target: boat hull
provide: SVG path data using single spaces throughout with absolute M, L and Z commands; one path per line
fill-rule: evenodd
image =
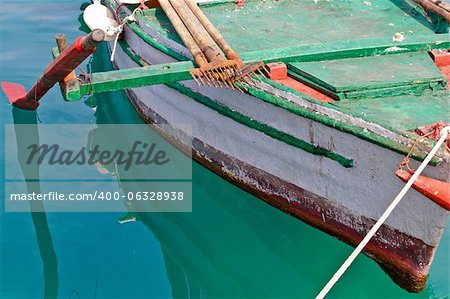
M 344 155 L 351 156 L 360 164 L 347 171 L 335 161 L 300 150 L 247 127 L 191 99 L 186 94 L 164 85 L 154 85 L 125 91 L 136 110 L 145 121 L 154 125 L 163 136 L 176 145 L 184 147 L 171 133 L 163 130 L 158 124 L 190 123 L 193 127 L 192 155 L 194 159 L 228 180 L 255 195 L 271 205 L 309 224 L 354 246 L 358 244 L 370 229 L 389 202 L 401 188 L 402 182 L 395 179 L 394 170 L 402 156 L 389 150 L 313 121 L 281 111 L 279 117 L 287 122 L 290 118 L 301 119 L 303 128 L 311 142 L 320 143 L 320 135 L 329 135 L 327 147 L 338 151 L 347 144 L 352 144 L 354 148 L 348 148 Z M 364 253 L 374 259 L 397 284 L 411 292 L 418 292 L 424 289 L 430 266 L 448 216 L 446 212 L 414 191 L 405 198 L 408 203 L 401 205 L 365 248 Z M 170 62 L 168 56 L 145 43 L 130 30 L 126 30 L 125 35 L 134 53 L 150 64 Z M 120 69 L 138 66 L 125 50 L 117 49 L 115 65 Z M 432 177 L 444 177 L 448 165 L 427 170 Z M 230 105 L 234 98 L 227 98 L 223 91 L 214 90 L 223 98 L 215 99 L 225 105 Z M 254 118 L 278 109 L 265 104 L 265 110 Z M 235 94 L 235 98 L 243 97 L 242 101 L 256 102 L 250 96 Z M 207 97 L 213 97 L 211 89 L 197 90 Z M 372 160 L 366 161 L 361 157 L 368 152 L 374 153 Z M 384 161 L 380 168 L 369 165 L 373 161 Z M 195 89 L 193 82 L 185 81 L 184 85 Z M 250 114 L 255 107 L 248 106 L 246 111 L 240 112 Z M 430 214 L 415 217 L 425 210 Z M 426 227 L 417 227 L 417 223 L 423 223 Z M 266 168 L 267 163 L 274 164 Z

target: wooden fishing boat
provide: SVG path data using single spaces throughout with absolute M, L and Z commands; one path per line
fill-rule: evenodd
M 405 0 L 344 1 L 296 0 L 199 1 L 200 8 L 246 65 L 259 67 L 261 62 L 266 64 L 265 73 L 245 77 L 236 84 L 229 84 L 213 71 L 202 78 L 193 74 L 193 68 L 201 66 L 189 43 L 167 11 L 158 6 L 165 1 L 146 1 L 146 9 L 136 9 L 139 4 L 126 4 L 113 0 L 106 0 L 104 4 L 114 11 L 119 25 L 120 40 L 109 42 L 117 71 L 94 74 L 66 82 L 64 92 L 67 100 L 75 100 L 86 94 L 124 88 L 136 110 L 145 121 L 154 125 L 164 137 L 181 147 L 191 147 L 195 159 L 215 172 L 274 206 L 352 245 L 360 242 L 413 173 L 404 167 L 415 168 L 428 154 L 439 137 L 439 132 L 449 120 L 450 40 L 448 25 L 449 15 L 448 4 L 437 1 L 416 0 L 412 2 Z M 373 258 L 401 287 L 416 293 L 424 288 L 433 257 L 448 219 L 450 155 L 447 142 L 433 158 L 413 187 L 365 248 L 365 254 Z M 172 132 L 166 131 L 158 124 L 191 124 L 192 144 L 185 144 Z
M 246 62 L 263 61 L 270 64 L 270 77 L 246 85 L 245 94 L 233 89 L 199 86 L 192 80 L 128 89 L 127 95 L 142 118 L 151 123 L 192 124 L 193 136 L 192 152 L 195 159 L 217 173 L 276 207 L 353 245 L 360 241 L 404 184 L 394 173 L 418 137 L 417 128 L 449 119 L 449 92 L 445 87 L 449 68 L 447 51 L 436 51 L 435 62 L 430 55 L 430 49 L 449 49 L 450 40 L 445 22 L 433 22 L 441 27 L 434 27 L 417 6 L 405 1 L 284 1 L 247 1 L 239 9 L 233 1 L 218 1 L 201 5 L 203 11 L 233 48 Z M 424 288 L 432 260 L 448 218 L 448 211 L 417 191 L 411 191 L 385 223 L 366 248 L 365 253 L 375 259 L 394 281 L 407 290 L 417 292 Z M 192 59 L 192 55 L 186 48 L 162 10 L 156 7 L 137 14 L 137 21 L 124 26 L 124 38 L 115 52 L 115 65 L 119 70 L 149 65 L 160 65 Z M 427 178 L 449 182 L 449 151 L 442 149 L 424 173 Z M 433 144 L 433 139 L 424 139 L 413 151 L 411 165 L 422 160 Z M 110 0 L 106 4 L 123 16 L 130 15 L 135 6 L 119 6 Z M 177 141 L 175 136 L 165 135 L 170 140 Z

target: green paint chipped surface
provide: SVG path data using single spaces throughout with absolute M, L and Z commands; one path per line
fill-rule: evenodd
M 243 52 L 285 47 L 290 47 L 327 42 L 327 43 L 345 40 L 356 40 L 386 37 L 391 38 L 396 32 L 403 32 L 406 41 L 411 37 L 417 35 L 428 35 L 434 33 L 427 21 L 415 8 L 404 1 L 395 0 L 391 1 L 382 0 L 360 1 L 331 0 L 327 1 L 299 0 L 263 1 L 247 1 L 242 9 L 236 9 L 234 2 L 202 7 L 204 12 L 225 38 L 237 52 Z M 162 11 L 157 9 L 146 12 L 148 22 L 159 31 L 169 35 L 180 42 L 174 29 Z
M 415 52 L 411 53 L 366 57 L 311 62 L 299 62 L 289 64 L 289 68 L 310 80 L 314 83 L 333 92 L 345 92 L 366 90 L 408 85 L 425 84 L 436 82 L 444 87 L 445 85 L 445 79 L 430 57 L 427 52 Z
M 367 99 L 361 101 L 349 100 L 344 100 L 334 103 L 335 107 L 341 111 L 364 119 L 370 122 L 381 124 L 392 131 L 401 132 L 409 131 L 426 124 L 432 124 L 440 120 L 450 122 L 450 92 L 444 91 L 426 94 L 428 95 L 420 97 L 412 95 Z

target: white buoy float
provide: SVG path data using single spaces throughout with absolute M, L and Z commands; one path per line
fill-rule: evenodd
M 113 12 L 105 6 L 100 3 L 100 0 L 94 0 L 94 3 L 90 5 L 84 10 L 83 17 L 84 21 L 88 27 L 92 30 L 97 29 L 101 29 L 105 34 L 105 41 L 112 41 L 116 39 L 117 31 L 116 29 L 119 25 L 115 18 L 115 16 Z

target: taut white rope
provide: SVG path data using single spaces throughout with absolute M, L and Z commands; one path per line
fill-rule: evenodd
M 124 18 L 119 26 L 112 28 L 108 28 L 107 32 L 108 31 L 112 30 L 115 35 L 115 37 L 111 54 L 110 61 L 113 62 L 114 60 L 117 45 L 119 37 L 123 30 L 123 27 L 129 22 L 134 22 L 136 21 L 135 16 L 138 11 L 142 11 L 141 10 L 138 6 L 132 13 L 132 14 Z
M 440 138 L 427 156 L 406 184 L 402 189 L 379 219 L 364 238 L 329 281 L 322 290 L 316 297 L 316 299 L 320 299 L 324 298 L 334 285 L 340 278 L 344 274 L 347 269 L 352 263 L 378 230 L 399 203 L 410 188 L 414 182 L 431 160 L 446 139 L 450 131 L 450 126 L 448 126 L 443 128 L 440 132 Z

